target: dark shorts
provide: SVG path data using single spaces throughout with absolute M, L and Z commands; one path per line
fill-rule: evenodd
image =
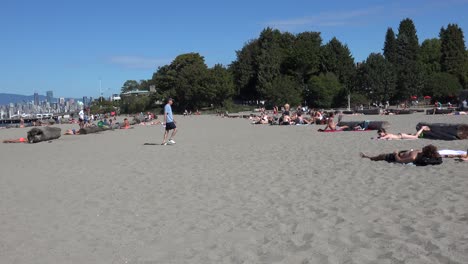
M 166 123 L 166 128 L 165 126 L 166 131 L 168 131 L 176 128 L 176 126 L 174 122 L 169 122 L 171 123 Z
M 386 154 L 385 157 L 385 161 L 390 162 L 396 162 L 395 154 L 393 153 L 388 153 L 390 154 Z

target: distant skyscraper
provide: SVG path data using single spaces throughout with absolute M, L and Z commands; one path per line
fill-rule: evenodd
M 52 103 L 53 97 L 53 91 L 47 91 L 46 94 L 46 98 L 47 102 Z
M 64 104 L 65 106 L 65 98 L 61 97 L 60 99 L 59 97 L 59 104 L 63 106 Z
M 34 95 L 34 105 L 38 106 L 39 104 L 39 96 L 37 92 L 35 92 Z
M 88 97 L 87 96 L 83 96 L 83 103 L 84 107 L 88 107 L 89 105 Z

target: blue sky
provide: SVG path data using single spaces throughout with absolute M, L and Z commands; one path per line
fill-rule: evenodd
M 349 47 L 356 61 L 363 61 L 371 52 L 381 52 L 387 27 L 392 27 L 397 34 L 400 20 L 409 17 L 414 21 L 420 43 L 425 39 L 437 37 L 441 27 L 445 27 L 450 23 L 456 23 L 464 30 L 466 43 L 468 27 L 468 0 L 388 1 L 375 0 L 335 1 L 313 1 L 309 0 L 271 1 L 240 0 L 234 1 L 156 1 L 144 0 L 122 1 L 81 0 L 77 1 L 23 0 L 3 0 L 0 10 L 0 93 L 14 93 L 30 95 L 36 91 L 43 95 L 48 90 L 54 91 L 54 97 L 66 97 L 99 96 L 100 83 L 105 96 L 118 92 L 125 81 L 131 79 L 149 79 L 158 67 L 169 63 L 178 55 L 190 52 L 199 52 L 210 67 L 217 63 L 227 65 L 236 59 L 235 51 L 240 50 L 247 41 L 258 37 L 260 32 L 267 26 L 294 33 L 319 30 L 325 43 L 335 36 Z

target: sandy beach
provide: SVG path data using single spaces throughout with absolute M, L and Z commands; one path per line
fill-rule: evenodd
M 468 140 L 442 141 L 424 139 L 399 141 L 370 140 L 377 132 L 318 133 L 317 129 L 325 126 L 285 126 L 251 125 L 248 119 L 236 119 L 202 116 L 176 117 L 179 131 L 173 146 L 144 146 L 145 142 L 161 143 L 163 134 L 162 126 L 137 126 L 133 129 L 108 131 L 99 134 L 64 136 L 57 140 L 33 144 L 0 144 L 0 263 L 311 263 L 425 263 L 468 263 L 468 162 L 462 163 L 447 158 L 440 166 L 419 167 L 360 159 L 359 153 L 377 154 L 407 149 L 419 149 L 431 143 L 441 149 L 467 150 Z M 388 120 L 390 125 L 389 133 L 414 133 L 417 122 L 441 123 L 468 123 L 468 116 L 435 116 L 416 113 L 411 115 L 389 116 L 345 116 L 343 120 Z M 25 137 L 29 128 L 0 129 L 0 139 Z M 56 125 L 64 131 L 78 125 Z

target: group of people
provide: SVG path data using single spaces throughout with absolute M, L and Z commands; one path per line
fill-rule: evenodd
M 275 119 L 275 113 L 278 113 L 278 107 L 273 107 L 273 116 L 269 116 L 263 108 L 259 116 L 250 116 L 254 124 L 273 124 L 286 125 L 309 124 L 325 124 L 325 128 L 319 129 L 320 132 L 330 130 L 334 131 L 347 130 L 362 130 L 366 129 L 365 124 L 352 127 L 344 125 L 338 125 L 341 120 L 341 115 L 336 121 L 334 112 L 324 114 L 318 110 L 308 112 L 309 117 L 305 117 L 300 105 L 293 114 L 289 104 L 285 104 L 281 116 Z M 399 151 L 372 156 L 362 153 L 360 154 L 362 158 L 367 158 L 374 161 L 384 160 L 389 162 L 400 163 L 412 163 L 419 166 L 428 165 L 436 165 L 442 163 L 442 157 L 449 158 L 455 158 L 461 161 L 468 161 L 468 156 L 466 152 L 458 151 L 456 155 L 442 155 L 434 145 L 431 144 L 424 147 L 420 150 Z M 422 126 L 415 134 L 401 133 L 393 134 L 388 132 L 383 128 L 377 129 L 377 139 L 384 140 L 404 140 L 417 139 L 422 137 L 424 132 L 431 130 L 428 126 Z
M 174 139 L 177 132 L 176 122 L 173 115 L 172 110 L 173 99 L 169 98 L 164 108 L 164 118 L 162 123 L 159 121 L 150 121 L 156 118 L 154 114 L 148 112 L 146 116 L 140 113 L 140 117 L 143 116 L 145 121 L 139 124 L 152 125 L 160 124 L 165 127 L 165 131 L 163 139 L 161 145 L 170 145 L 176 143 Z M 115 128 L 116 124 L 120 129 L 127 129 L 132 128 L 128 118 L 124 118 L 123 124 L 116 123 L 114 126 L 112 118 L 110 118 L 99 122 L 98 126 L 104 127 Z M 80 129 L 85 127 L 85 119 L 84 112 L 82 109 L 79 114 L 80 116 Z M 80 134 L 80 130 L 70 129 L 65 132 L 66 135 L 75 135 Z M 97 126 L 94 124 L 90 123 L 89 126 Z M 171 130 L 173 132 L 170 134 Z
M 277 118 L 278 112 L 279 114 L 277 105 L 273 109 L 273 115 L 269 116 L 267 112 L 264 107 L 260 109 L 260 116 L 251 116 L 252 124 L 259 124 L 282 125 L 298 125 L 319 124 L 323 124 L 324 116 L 322 112 L 318 110 L 311 110 L 307 111 L 304 107 L 298 106 L 295 111 L 292 111 L 289 104 L 285 104 L 282 109 L 281 115 Z
M 443 150 L 439 151 L 434 145 L 431 144 L 424 147 L 420 150 L 398 151 L 391 153 L 380 154 L 375 156 L 370 156 L 360 152 L 361 157 L 376 161 L 384 160 L 388 162 L 401 163 L 412 163 L 419 166 L 428 165 L 436 165 L 442 163 L 442 158 L 455 158 L 459 161 L 468 161 L 468 151 L 459 151 Z M 383 127 L 377 131 L 378 135 L 377 139 L 386 140 L 408 140 L 421 138 L 421 137 L 425 131 L 430 131 L 429 126 L 423 126 L 414 134 L 399 133 L 395 134 L 388 133 Z M 449 154 L 444 154 L 448 152 Z

